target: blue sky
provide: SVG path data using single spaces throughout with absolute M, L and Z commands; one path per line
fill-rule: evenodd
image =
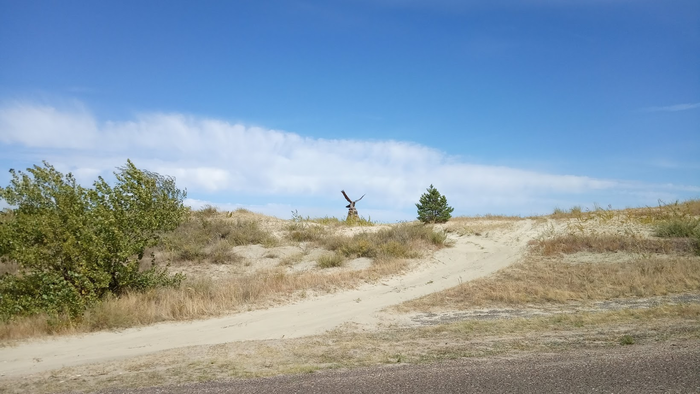
M 459 1 L 453 0 L 221 1 L 0 1 L 0 184 L 7 186 L 10 168 L 23 169 L 45 160 L 89 185 L 98 175 L 107 176 L 129 157 L 137 166 L 173 176 L 188 190 L 188 204 L 197 207 L 209 203 L 227 209 L 242 207 L 288 219 L 293 209 L 305 216 L 345 216 L 343 188 L 354 198 L 368 194 L 357 206 L 361 215 L 388 222 L 415 219 L 415 203 L 431 183 L 446 196 L 456 215 L 550 213 L 556 207 L 608 205 L 618 208 L 700 197 L 700 1 L 586 0 Z

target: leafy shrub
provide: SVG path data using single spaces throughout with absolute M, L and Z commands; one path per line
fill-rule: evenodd
M 449 220 L 454 209 L 448 205 L 446 197 L 440 194 L 431 184 L 426 193 L 421 196 L 419 201 L 416 205 L 418 212 L 418 219 L 425 223 L 443 223 Z
M 71 174 L 63 175 L 47 163 L 27 169 L 27 173 L 10 170 L 12 179 L 8 187 L 0 189 L 0 197 L 14 208 L 4 213 L 0 225 L 0 259 L 20 266 L 18 274 L 4 276 L 0 281 L 0 316 L 6 319 L 14 315 L 27 315 L 43 312 L 76 314 L 109 293 L 119 294 L 127 290 L 142 290 L 158 286 L 175 286 L 183 279 L 182 275 L 169 276 L 165 270 L 154 266 L 142 272 L 139 266 L 147 247 L 154 246 L 164 232 L 171 231 L 181 223 L 188 209 L 182 205 L 187 192 L 177 189 L 174 179 L 136 168 L 130 160 L 115 173 L 116 183 L 113 188 L 100 176 L 91 189 L 80 186 Z

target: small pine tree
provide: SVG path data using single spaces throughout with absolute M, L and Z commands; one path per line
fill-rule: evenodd
M 426 193 L 421 196 L 419 201 L 416 205 L 418 210 L 418 219 L 425 223 L 443 223 L 449 220 L 454 209 L 447 205 L 447 201 L 446 197 L 440 194 L 431 184 Z

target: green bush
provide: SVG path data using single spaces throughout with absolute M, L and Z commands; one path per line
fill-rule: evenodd
M 14 275 L 5 275 L 0 280 L 0 315 L 4 320 L 15 315 L 27 315 L 37 313 L 68 313 L 74 316 L 107 294 L 119 294 L 126 290 L 142 290 L 158 286 L 175 286 L 183 279 L 182 275 L 169 276 L 164 268 L 152 267 L 144 271 L 138 269 L 146 248 L 157 244 L 162 234 L 177 227 L 185 217 L 187 210 L 182 204 L 187 192 L 177 189 L 174 179 L 136 168 L 130 160 L 115 173 L 116 183 L 113 188 L 100 176 L 91 189 L 80 186 L 71 174 L 63 175 L 47 163 L 27 169 L 27 173 L 10 170 L 12 178 L 9 186 L 0 189 L 0 198 L 6 201 L 12 208 L 4 212 L 0 221 L 0 260 L 17 264 L 21 269 Z
M 418 219 L 424 223 L 443 223 L 449 220 L 454 209 L 448 205 L 446 197 L 440 194 L 431 184 L 426 193 L 421 196 L 419 201 L 416 205 L 418 212 Z

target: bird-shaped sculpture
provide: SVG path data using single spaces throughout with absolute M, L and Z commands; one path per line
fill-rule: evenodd
M 350 199 L 343 189 L 341 192 L 345 198 L 350 204 L 345 207 L 348 208 L 348 215 L 346 220 L 348 220 L 352 218 L 356 219 L 359 216 L 357 211 L 355 207 L 356 202 L 360 201 L 365 195 L 354 201 Z

